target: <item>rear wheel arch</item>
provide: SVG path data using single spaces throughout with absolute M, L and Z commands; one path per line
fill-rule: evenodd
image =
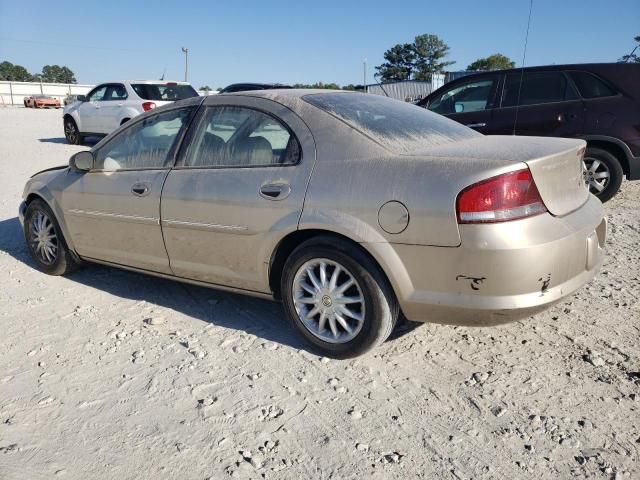
M 126 117 L 121 120 L 120 125 L 121 126 L 128 122 L 129 120 L 130 122 L 130 118 L 128 117 Z
M 326 238 L 357 249 L 367 256 L 371 262 L 375 265 L 388 284 L 393 292 L 393 286 L 384 269 L 372 254 L 360 244 L 346 236 L 338 233 L 327 230 L 315 229 L 309 229 L 307 230 L 299 230 L 292 232 L 286 236 L 279 242 L 271 256 L 269 267 L 269 286 L 276 299 L 281 300 L 281 288 L 280 283 L 286 261 L 297 247 L 308 240 Z
M 630 172 L 629 161 L 626 153 L 622 147 L 616 143 L 611 141 L 601 140 L 591 140 L 587 139 L 587 148 L 595 148 L 605 150 L 611 154 L 617 159 L 621 166 L 624 174 L 628 179 Z

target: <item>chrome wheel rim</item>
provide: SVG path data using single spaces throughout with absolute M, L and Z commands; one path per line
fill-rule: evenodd
M 583 161 L 583 176 L 585 183 L 589 188 L 590 192 L 596 195 L 600 194 L 607 186 L 610 180 L 610 171 L 607 165 L 599 159 L 595 158 L 585 157 Z
M 50 265 L 54 263 L 57 257 L 58 251 L 58 240 L 53 222 L 45 213 L 39 211 L 34 214 L 31 220 L 30 237 L 30 244 L 33 251 L 40 261 L 45 264 Z
M 68 140 L 73 143 L 76 139 L 77 135 L 77 131 L 75 126 L 72 122 L 68 121 L 69 122 L 65 122 L 65 134 Z
M 354 276 L 343 266 L 336 262 L 325 258 L 309 260 L 299 268 L 293 280 L 292 296 L 298 318 L 307 330 L 316 337 L 326 342 L 333 343 L 345 343 L 355 338 L 363 327 L 365 315 L 365 303 L 361 288 Z

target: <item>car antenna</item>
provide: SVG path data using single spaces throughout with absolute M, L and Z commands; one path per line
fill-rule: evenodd
M 523 51 L 523 55 L 521 68 L 521 72 L 518 90 L 514 121 L 512 135 L 516 135 L 516 128 L 519 110 L 523 80 L 525 63 L 529 32 L 532 14 L 533 0 L 530 0 L 530 5 L 527 26 Z
M 377 72 L 373 75 L 375 82 L 376 80 L 377 85 L 381 88 L 384 93 L 386 97 L 390 97 L 389 96 L 387 92 L 384 88 L 382 84 L 378 79 L 379 73 Z M 366 90 L 366 86 L 365 84 L 365 88 Z
M 158 80 L 163 81 L 164 81 L 165 76 L 166 72 L 166 66 L 163 71 L 163 73 L 160 79 Z

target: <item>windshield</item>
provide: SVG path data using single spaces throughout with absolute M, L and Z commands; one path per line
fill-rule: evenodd
M 139 97 L 145 100 L 162 101 L 175 101 L 198 96 L 198 94 L 191 85 L 185 85 L 173 84 L 160 83 L 156 84 L 132 84 L 133 89 Z
M 320 93 L 303 96 L 305 101 L 333 115 L 388 149 L 396 153 L 409 154 L 433 146 L 460 140 L 464 140 L 481 136 L 481 134 L 456 122 L 417 106 L 377 95 L 356 93 Z

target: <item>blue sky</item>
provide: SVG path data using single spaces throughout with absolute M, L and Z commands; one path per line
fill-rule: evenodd
M 322 1 L 322 7 L 306 5 L 304 1 L 273 0 L 234 2 L 160 0 L 127 2 L 116 0 L 104 2 L 0 0 L 0 59 L 23 65 L 32 73 L 39 72 L 44 64 L 68 65 L 80 83 L 95 83 L 116 79 L 158 79 L 166 68 L 166 78 L 181 79 L 184 74 L 183 45 L 190 49 L 190 80 L 197 88 L 206 84 L 214 88 L 241 81 L 313 82 L 362 83 L 364 57 L 368 60 L 370 82 L 374 66 L 382 63 L 384 51 L 397 43 L 410 42 L 416 34 L 433 33 L 441 37 L 451 47 L 449 59 L 457 62 L 451 69 L 463 69 L 476 58 L 499 52 L 521 63 L 529 0 L 459 0 L 455 1 L 401 0 L 390 2 Z M 640 0 L 535 0 L 527 57 L 527 65 L 614 61 L 632 49 L 634 35 L 640 35 Z

